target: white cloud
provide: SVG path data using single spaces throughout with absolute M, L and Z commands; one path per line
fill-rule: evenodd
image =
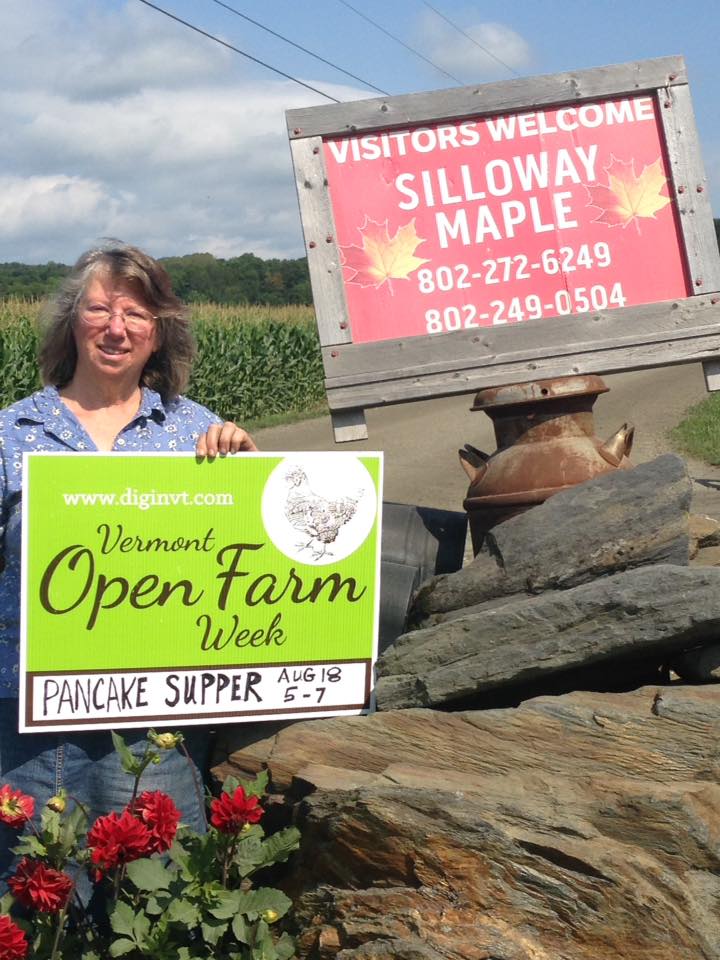
M 263 256 L 300 256 L 304 250 L 283 110 L 326 101 L 288 81 L 250 79 L 244 60 L 180 27 L 157 30 L 157 15 L 134 3 L 116 9 L 101 6 L 96 0 L 10 0 L 5 32 L 0 39 L 0 80 L 6 92 L 0 104 L 0 260 L 61 260 L 68 263 L 101 236 L 114 236 L 145 247 L 156 256 L 204 251 L 227 257 L 250 251 Z M 367 93 L 322 83 L 337 99 L 352 99 Z
M 89 0 L 6 0 L 8 28 L 0 39 L 0 52 L 7 68 L 3 69 L 7 82 L 23 89 L 49 90 L 75 100 L 100 100 L 126 95 L 147 86 L 172 89 L 213 78 L 219 81 L 226 74 L 233 57 L 231 52 L 182 28 L 158 29 L 157 15 L 136 3 L 128 3 L 120 9 Z M 14 60 L 16 69 L 9 69 L 8 59 Z
M 89 218 L 108 217 L 117 209 L 118 200 L 109 196 L 101 183 L 84 178 L 56 175 L 57 176 L 0 177 L 0 240 L 11 238 L 19 232 L 31 233 L 38 237 L 44 234 L 51 235 L 85 222 Z
M 421 16 L 419 32 L 427 55 L 434 63 L 468 83 L 491 79 L 511 77 L 512 73 L 526 71 L 531 62 L 531 49 L 529 43 L 518 33 L 506 24 L 473 20 L 467 15 L 461 19 L 458 14 L 450 18 L 455 26 L 432 11 L 426 11 Z

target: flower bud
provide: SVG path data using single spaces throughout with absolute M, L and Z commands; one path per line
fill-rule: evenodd
M 148 739 L 156 746 L 164 750 L 171 750 L 177 747 L 183 740 L 183 735 L 178 733 L 174 734 L 167 732 L 158 734 L 152 731 L 148 735 Z
M 270 924 L 276 921 L 279 917 L 279 913 L 272 909 L 266 909 L 262 914 L 262 918 L 266 923 Z
M 61 814 L 65 811 L 67 804 L 66 798 L 62 794 L 58 794 L 49 798 L 46 805 L 51 811 Z
M 158 765 L 162 762 L 162 758 L 158 755 L 154 755 L 151 760 L 152 765 Z

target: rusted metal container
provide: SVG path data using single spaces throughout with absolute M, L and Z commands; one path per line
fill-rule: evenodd
M 474 552 L 478 553 L 487 531 L 497 524 L 542 502 L 555 493 L 612 470 L 631 467 L 628 457 L 632 445 L 633 428 L 625 423 L 606 443 L 595 437 L 592 408 L 598 395 L 609 390 L 600 376 L 589 375 L 550 379 L 485 389 L 476 395 L 472 410 L 483 411 L 493 420 L 497 449 L 491 456 L 467 444 L 459 453 L 461 463 L 471 482 L 464 505 L 468 513 Z

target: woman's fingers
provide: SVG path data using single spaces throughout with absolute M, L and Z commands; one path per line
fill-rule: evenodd
M 199 438 L 196 447 L 196 456 L 201 457 L 215 458 L 218 454 L 223 455 L 245 451 L 256 451 L 257 448 L 251 436 L 241 427 L 229 420 L 222 424 L 214 424 L 209 427 L 206 433 Z

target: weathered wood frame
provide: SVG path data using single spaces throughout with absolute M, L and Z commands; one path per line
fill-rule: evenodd
M 720 296 L 720 264 L 707 186 L 683 57 L 668 57 L 567 73 L 387 98 L 380 98 L 288 111 L 287 120 L 326 378 L 325 382 L 336 442 L 366 438 L 364 408 L 468 392 L 505 383 L 591 372 L 600 374 L 703 360 L 708 389 L 720 389 Z M 465 118 L 474 118 L 640 94 L 653 94 L 659 107 L 688 271 L 694 295 L 681 300 L 537 320 L 510 327 L 493 327 L 353 345 L 322 147 L 323 138 Z

